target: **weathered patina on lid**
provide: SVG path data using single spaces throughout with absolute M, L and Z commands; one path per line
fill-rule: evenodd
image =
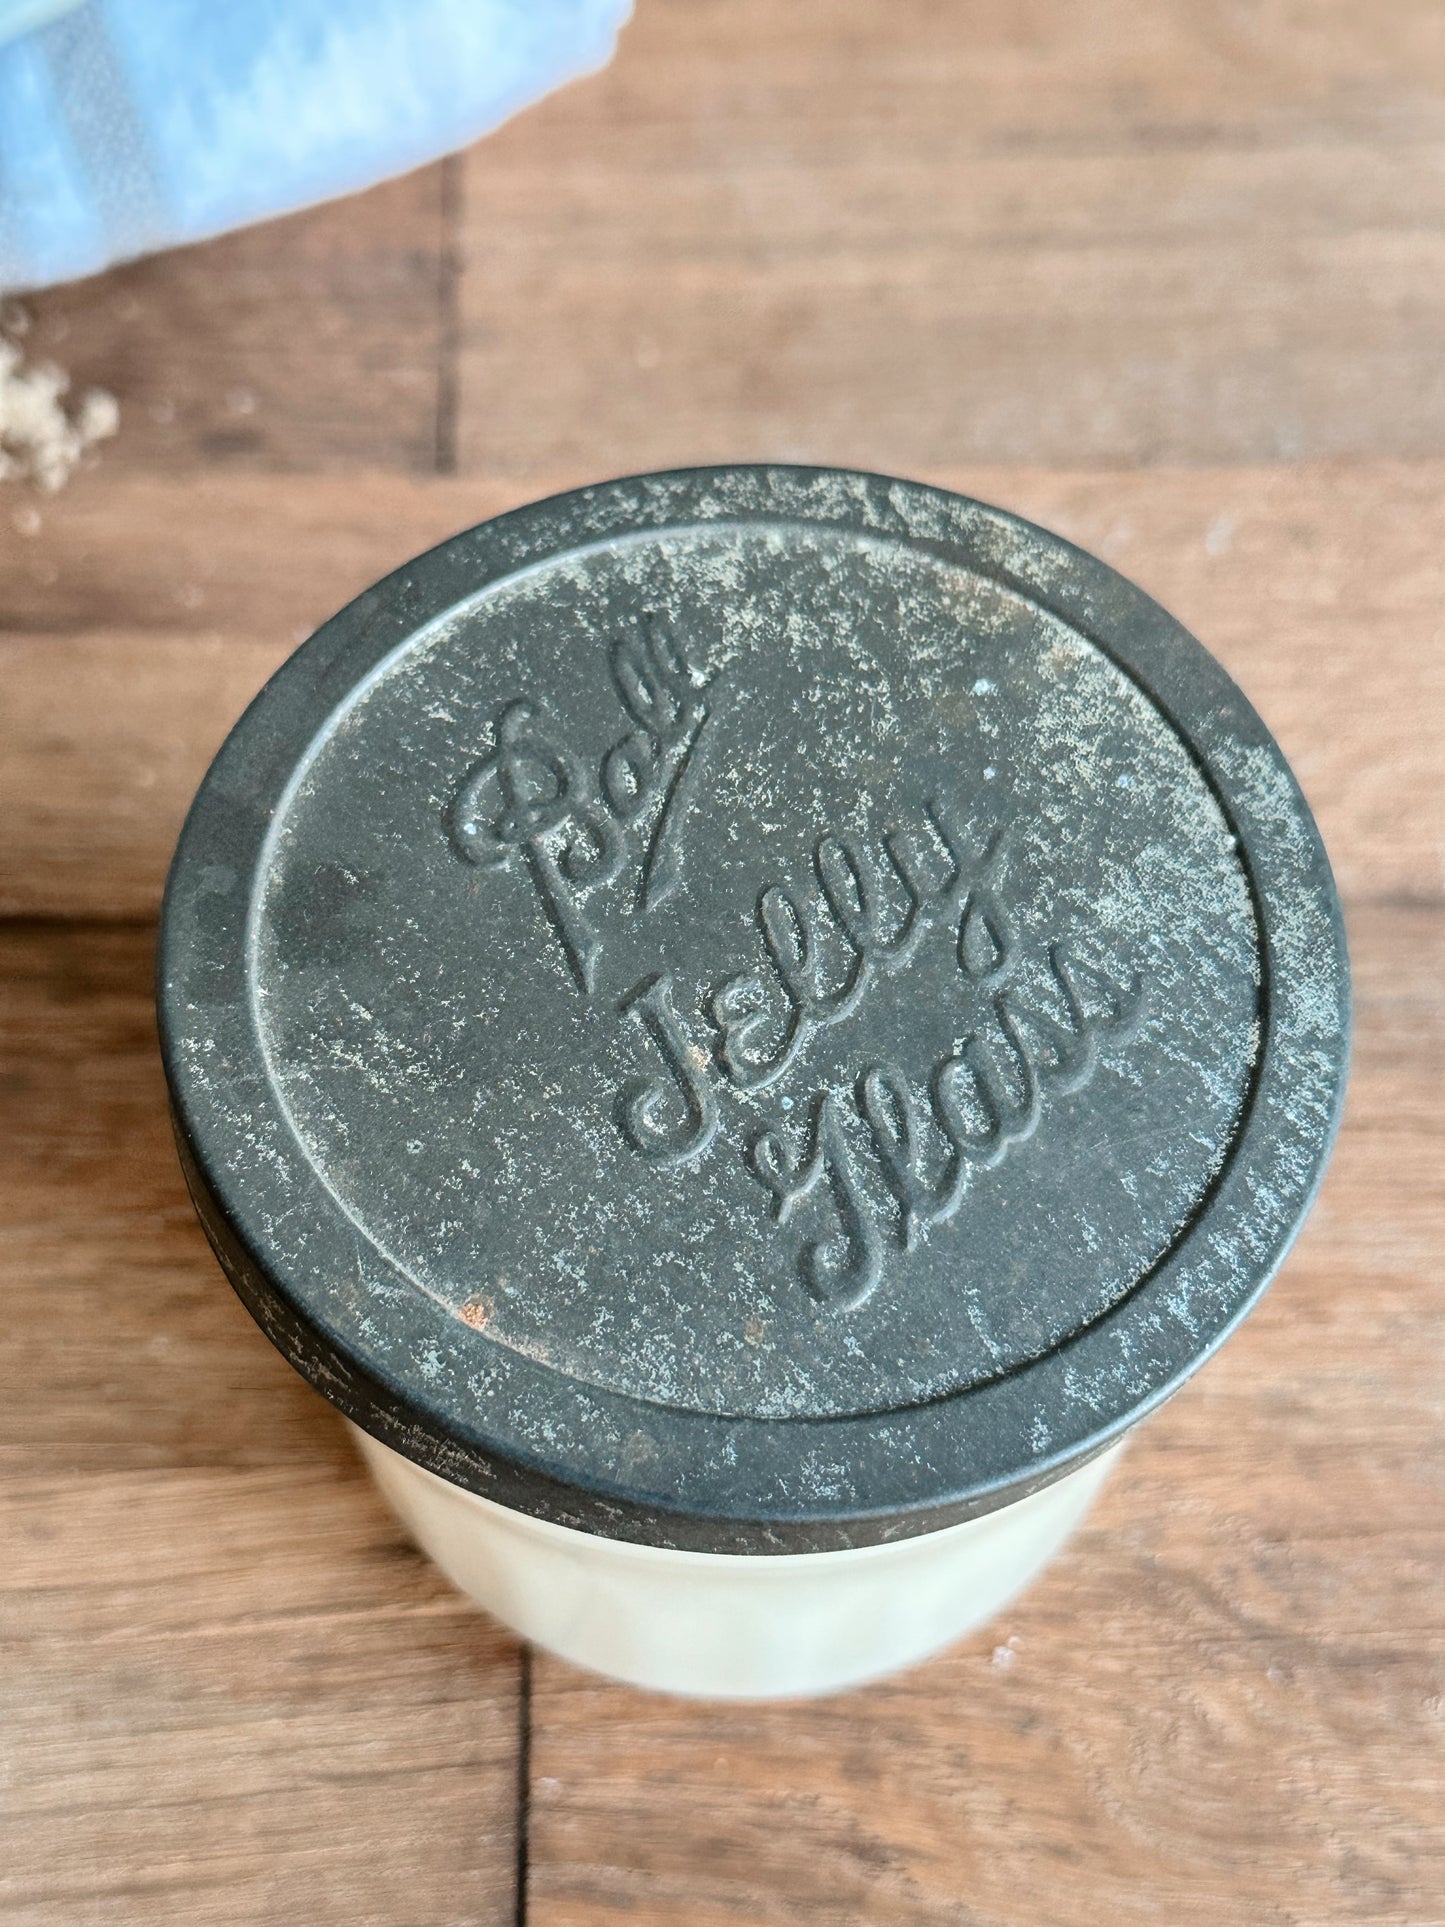
M 1231 680 L 1171 618 L 1104 564 L 1005 513 L 941 491 L 858 473 L 749 466 L 648 476 L 575 492 L 477 527 L 393 574 L 329 622 L 271 681 L 220 752 L 187 823 L 168 888 L 160 978 L 164 1048 L 183 1153 L 204 1222 L 238 1290 L 291 1361 L 366 1429 L 443 1476 L 526 1511 L 625 1538 L 722 1551 L 814 1550 L 915 1534 L 1008 1501 L 1081 1461 L 1175 1388 L 1247 1308 L 1279 1263 L 1314 1193 L 1337 1119 L 1347 1046 L 1347 971 L 1338 905 L 1316 829 L 1277 747 Z

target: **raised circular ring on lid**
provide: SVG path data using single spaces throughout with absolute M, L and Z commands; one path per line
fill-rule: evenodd
M 818 1549 L 916 1534 L 1022 1495 L 1100 1448 L 1198 1365 L 1269 1280 L 1308 1207 L 1330 1146 L 1344 1082 L 1348 987 L 1340 912 L 1316 829 L 1275 743 L 1229 678 L 1159 607 L 1100 562 L 999 510 L 920 486 L 849 472 L 736 467 L 643 477 L 580 491 L 481 525 L 398 571 L 330 621 L 269 683 L 216 758 L 184 831 L 167 895 L 160 984 L 164 1049 L 183 1154 L 204 1223 L 236 1287 L 290 1360 L 360 1424 L 433 1471 L 526 1511 L 621 1537 L 728 1552 Z

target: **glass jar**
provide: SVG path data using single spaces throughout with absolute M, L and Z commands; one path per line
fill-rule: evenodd
M 849 472 L 762 467 L 685 471 L 583 489 L 468 531 L 370 589 L 298 650 L 227 739 L 187 820 L 168 887 L 161 951 L 161 1035 L 182 1158 L 201 1219 L 231 1280 L 273 1341 L 356 1426 L 376 1478 L 417 1539 L 459 1586 L 516 1629 L 584 1665 L 666 1690 L 738 1696 L 826 1691 L 910 1662 L 983 1622 L 1041 1567 L 1084 1512 L 1120 1439 L 1208 1357 L 1276 1270 L 1315 1193 L 1337 1121 L 1347 1057 L 1348 977 L 1339 908 L 1318 834 L 1278 748 L 1222 669 L 1157 606 L 1103 564 L 1000 511 L 930 488 Z

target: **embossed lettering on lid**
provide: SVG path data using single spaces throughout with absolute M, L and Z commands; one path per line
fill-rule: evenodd
M 167 913 L 162 1017 L 181 1133 L 212 1234 L 239 1287 L 289 1355 L 361 1422 L 439 1472 L 534 1512 L 657 1542 L 758 1551 L 861 1542 L 944 1523 L 1055 1477 L 1174 1387 L 1266 1282 L 1309 1202 L 1332 1132 L 1343 1072 L 1346 978 L 1337 906 L 1315 830 L 1271 739 L 1219 668 L 1157 608 L 1102 565 L 993 509 L 880 478 L 801 470 L 725 470 L 646 478 L 562 498 L 473 531 L 394 576 L 300 651 L 239 728 L 207 781 L 178 856 Z M 245 879 L 218 922 L 199 877 L 219 860 Z M 227 957 L 245 993 L 213 1000 Z

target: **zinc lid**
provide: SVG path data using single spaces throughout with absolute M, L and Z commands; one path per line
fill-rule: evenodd
M 1177 1387 L 1239 1319 L 1280 1263 L 1317 1187 L 1339 1112 L 1347 1057 L 1348 975 L 1339 907 L 1315 824 L 1275 743 L 1223 669 L 1160 608 L 1106 565 L 1006 513 L 935 489 L 853 472 L 743 466 L 646 476 L 577 491 L 474 528 L 394 573 L 327 623 L 262 690 L 206 776 L 180 841 L 166 898 L 159 983 L 163 1047 L 183 1160 L 207 1232 L 241 1297 L 291 1362 L 361 1426 L 440 1475 L 526 1512 L 626 1539 L 722 1552 L 799 1551 L 879 1541 L 935 1528 L 1017 1498 L 1087 1458 Z

